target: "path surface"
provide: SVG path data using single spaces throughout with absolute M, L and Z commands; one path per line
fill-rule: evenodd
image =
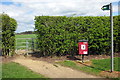
M 18 63 L 27 67 L 33 71 L 41 74 L 47 77 L 52 78 L 98 78 L 98 77 L 84 73 L 76 70 L 74 70 L 70 68 L 61 66 L 61 65 L 49 63 L 44 61 L 40 61 L 34 60 L 27 58 L 21 57 L 19 57 L 15 59 L 12 61 Z

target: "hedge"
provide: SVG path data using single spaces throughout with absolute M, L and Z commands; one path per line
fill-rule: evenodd
M 6 14 L 0 14 L 0 25 L 1 23 L 0 27 L 2 28 L 2 34 L 1 32 L 2 38 L 2 55 L 6 56 L 13 55 L 15 52 L 15 32 L 14 31 L 16 30 L 17 24 L 16 20 L 10 17 Z
M 84 39 L 89 41 L 89 54 L 109 54 L 110 52 L 111 39 L 110 32 L 110 18 L 106 16 L 99 16 L 95 17 L 89 16 L 82 17 L 84 16 L 76 17 L 75 17 L 57 16 L 36 16 L 35 19 L 35 29 L 37 34 L 38 40 L 38 45 L 41 55 L 48 56 L 56 55 L 59 56 L 69 54 L 78 54 L 78 41 Z M 119 48 L 120 40 L 120 34 L 119 29 L 120 31 L 120 25 L 117 23 L 120 23 L 120 16 L 114 16 L 114 47 L 115 52 L 120 52 L 120 46 Z

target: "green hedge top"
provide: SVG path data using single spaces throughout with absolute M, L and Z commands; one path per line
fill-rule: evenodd
M 43 55 L 62 55 L 78 53 L 78 40 L 82 40 L 85 39 L 89 41 L 89 54 L 95 54 L 110 53 L 110 18 L 105 16 L 95 17 L 88 16 L 84 17 L 82 16 L 78 17 L 74 17 L 58 16 L 36 16 L 35 19 L 35 27 L 38 38 L 39 45 L 38 45 L 40 49 L 41 53 L 43 53 Z M 117 23 L 120 23 L 120 21 L 118 18 L 119 16 L 114 16 L 114 47 L 116 52 L 120 52 L 119 50 L 118 43 L 120 43 L 120 39 L 118 39 L 120 34 L 119 30 L 120 28 L 119 24 Z

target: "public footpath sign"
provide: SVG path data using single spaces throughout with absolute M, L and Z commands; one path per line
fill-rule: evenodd
M 113 44 L 114 44 L 113 41 L 114 37 L 113 39 L 113 21 L 112 8 L 112 3 L 111 3 L 107 5 L 104 5 L 101 9 L 105 11 L 108 10 L 110 10 L 110 21 L 111 33 L 111 72 L 115 71 L 114 70 L 114 54 L 113 56 L 114 51 Z

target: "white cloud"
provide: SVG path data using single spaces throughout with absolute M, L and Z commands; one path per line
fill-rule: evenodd
M 34 17 L 37 16 L 45 15 L 52 16 L 69 16 L 73 14 L 76 14 L 80 16 L 102 16 L 106 15 L 107 16 L 109 15 L 109 11 L 102 11 L 101 8 L 102 6 L 110 3 L 111 2 L 115 2 L 120 0 L 28 0 L 30 1 L 26 0 L 1 0 L 5 2 L 11 1 L 15 3 L 14 4 L 8 5 L 2 5 L 2 11 L 0 11 L 0 12 L 4 12 L 3 11 L 9 15 L 17 20 L 18 24 L 17 32 L 19 32 L 27 30 L 33 30 L 34 24 Z M 118 6 L 114 5 L 113 7 L 113 11 L 116 12 L 118 12 Z M 1 7 L 1 3 L 0 5 Z
M 33 2 L 64 2 L 62 3 L 67 2 L 104 2 L 102 3 L 110 2 L 114 2 L 115 1 L 115 2 L 119 0 L 29 0 L 30 1 L 26 0 L 0 0 L 2 1 L 6 2 L 4 1 L 9 2 L 7 1 L 17 2 L 28 2 L 26 3 Z

